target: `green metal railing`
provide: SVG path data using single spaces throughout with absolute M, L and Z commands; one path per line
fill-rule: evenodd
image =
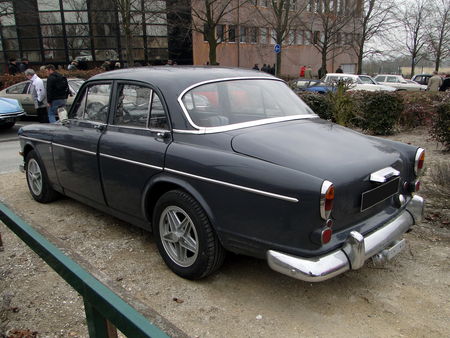
M 107 287 L 96 279 L 83 268 L 61 252 L 57 247 L 50 242 L 2 203 L 0 201 L 0 219 L 23 241 L 34 251 L 54 270 L 83 297 L 88 328 L 90 337 L 100 338 L 117 336 L 116 328 L 129 337 L 169 337 L 167 334 L 151 323 L 142 315 Z

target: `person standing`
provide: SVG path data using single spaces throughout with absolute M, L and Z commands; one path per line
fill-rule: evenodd
M 439 89 L 439 91 L 445 91 L 450 90 L 450 73 L 447 74 L 445 79 L 443 79 L 443 82 Z
M 307 79 L 312 79 L 313 77 L 312 68 L 309 64 L 305 71 L 304 78 Z
M 340 65 L 336 70 L 336 73 L 343 73 L 343 70 Z
M 55 65 L 47 65 L 45 68 L 47 72 L 48 76 L 47 81 L 47 89 L 48 113 L 48 119 L 50 123 L 56 122 L 57 109 L 60 107 L 65 107 L 68 95 L 70 94 L 68 83 L 66 78 L 55 70 Z
M 26 69 L 24 73 L 27 78 L 31 81 L 31 95 L 37 112 L 38 118 L 40 123 L 48 123 L 47 110 L 46 91 L 42 80 L 38 77 L 33 69 Z
M 428 92 L 429 91 L 439 91 L 440 86 L 441 86 L 443 81 L 441 77 L 438 73 L 437 71 L 433 71 L 433 76 L 429 79 L 427 87 Z
M 24 58 L 23 58 L 21 63 L 18 67 L 20 72 L 24 73 L 26 69 L 29 69 L 29 63 L 28 59 Z
M 299 77 L 302 78 L 306 77 L 305 76 L 306 67 L 304 64 L 300 69 L 299 73 Z
M 19 69 L 16 63 L 16 59 L 13 58 L 9 60 L 8 71 L 9 74 L 14 75 L 18 73 L 19 71 Z

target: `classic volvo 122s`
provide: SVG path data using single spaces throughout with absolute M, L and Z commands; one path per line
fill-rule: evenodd
M 272 269 L 303 281 L 322 281 L 352 269 L 360 269 L 370 257 L 382 262 L 393 257 L 405 247 L 404 233 L 422 219 L 424 200 L 415 194 L 419 186 L 418 178 L 424 164 L 424 150 L 414 146 L 364 135 L 321 119 L 281 80 L 261 72 L 249 70 L 207 67 L 154 67 L 119 70 L 96 75 L 83 84 L 69 112 L 69 118 L 54 124 L 28 125 L 19 131 L 28 187 L 34 199 L 43 203 L 50 202 L 62 194 L 88 204 L 135 225 L 152 231 L 160 253 L 169 268 L 184 278 L 199 279 L 212 273 L 220 267 L 227 251 L 266 259 Z

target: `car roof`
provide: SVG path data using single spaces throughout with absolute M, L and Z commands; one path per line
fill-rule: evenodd
M 223 79 L 254 78 L 271 78 L 279 81 L 279 79 L 267 73 L 255 70 L 210 66 L 155 66 L 151 67 L 141 67 L 124 69 L 106 72 L 94 76 L 88 80 L 128 80 L 144 82 L 154 85 L 167 92 L 180 93 L 185 89 L 196 84 L 208 81 Z
M 358 75 L 347 73 L 328 73 L 326 75 L 333 76 L 337 76 L 344 77 L 342 76 L 349 77 L 358 77 Z

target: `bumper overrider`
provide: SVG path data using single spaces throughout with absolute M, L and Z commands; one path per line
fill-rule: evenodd
M 276 271 L 294 278 L 309 282 L 318 282 L 326 280 L 336 276 L 348 270 L 355 270 L 361 268 L 366 260 L 372 257 L 377 262 L 383 262 L 389 260 L 403 249 L 406 243 L 402 236 L 412 225 L 420 222 L 423 216 L 424 204 L 424 199 L 416 194 L 411 200 L 403 211 L 395 218 L 374 232 L 369 234 L 365 237 L 357 231 L 352 231 L 343 247 L 319 257 L 306 258 L 294 256 L 271 250 L 267 251 L 267 260 L 270 267 Z

